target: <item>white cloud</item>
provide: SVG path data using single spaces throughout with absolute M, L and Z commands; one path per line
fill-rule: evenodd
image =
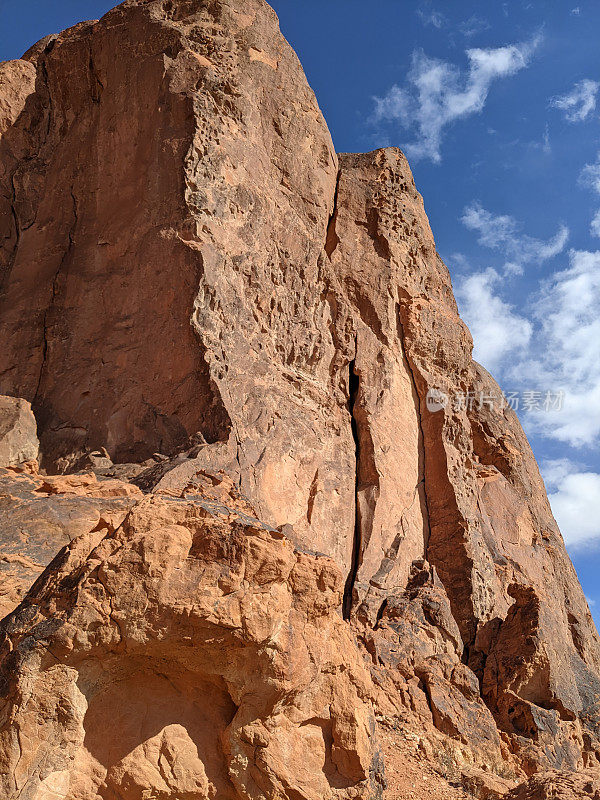
M 491 84 L 499 78 L 511 76 L 526 67 L 539 40 L 535 38 L 532 42 L 506 46 L 494 49 L 468 49 L 466 53 L 469 64 L 467 72 L 449 62 L 429 57 L 422 51 L 414 51 L 412 58 L 412 64 L 404 87 L 395 85 L 382 97 L 375 97 L 374 123 L 397 121 L 407 130 L 415 130 L 417 140 L 403 146 L 408 156 L 414 159 L 429 158 L 435 162 L 441 161 L 441 147 L 443 131 L 448 125 L 457 120 L 482 111 L 486 101 Z
M 600 436 L 600 318 L 597 311 L 600 306 L 600 252 L 571 251 L 569 268 L 554 275 L 545 285 L 532 305 L 532 309 L 536 330 L 528 358 L 515 365 L 512 371 L 512 378 L 530 382 L 529 388 L 564 392 L 564 403 L 562 408 L 549 411 L 539 410 L 530 413 L 529 422 L 534 431 L 576 447 L 593 446 Z
M 575 16 L 579 16 L 581 12 L 580 6 L 579 8 L 578 6 L 571 9 L 571 15 Z
M 600 252 L 570 251 L 570 267 L 556 273 L 527 301 L 527 314 L 517 310 L 502 297 L 503 279 L 496 271 L 490 269 L 458 279 L 456 293 L 460 310 L 474 337 L 474 357 L 499 377 L 502 383 L 519 392 L 523 400 L 526 392 L 537 393 L 537 401 L 526 408 L 523 401 L 520 410 L 526 412 L 524 420 L 529 431 L 577 448 L 597 446 L 600 439 L 600 317 Z M 496 227 L 501 233 L 511 226 L 505 223 Z
M 514 358 L 529 345 L 533 329 L 532 324 L 525 318 L 516 314 L 513 308 L 499 297 L 495 290 L 501 280 L 500 276 L 494 269 L 490 269 L 468 276 L 458 283 L 456 294 L 461 313 L 470 329 L 474 340 L 474 358 L 491 370 L 499 369 L 507 357 Z
M 554 491 L 550 492 L 549 499 L 553 513 L 567 545 L 574 549 L 600 538 L 600 474 L 592 472 L 574 472 L 564 476 Z
M 552 510 L 567 545 L 573 550 L 583 545 L 588 545 L 595 540 L 600 539 L 600 475 L 586 469 L 567 458 L 542 461 L 541 472 L 545 482 Z M 588 600 L 589 605 L 594 605 L 593 601 Z
M 562 111 L 566 119 L 572 123 L 584 121 L 596 108 L 597 96 L 600 85 L 596 80 L 584 79 L 575 84 L 572 90 L 567 94 L 555 97 L 550 100 L 550 106 L 554 107 Z
M 460 32 L 466 37 L 469 38 L 483 31 L 490 29 L 491 25 L 488 21 L 473 14 L 469 19 L 464 21 L 459 27 Z
M 549 492 L 557 489 L 566 477 L 571 473 L 579 471 L 579 467 L 573 463 L 569 458 L 561 458 L 559 459 L 547 459 L 541 462 L 540 466 L 540 470 L 545 483 L 546 487 Z
M 580 175 L 580 182 L 581 184 L 590 188 L 597 193 L 600 194 L 600 151 L 594 163 L 585 165 Z
M 592 219 L 590 226 L 590 232 L 592 236 L 600 237 L 600 210 L 598 210 Z
M 554 257 L 563 251 L 569 236 L 569 229 L 562 224 L 553 238 L 547 241 L 537 239 L 522 233 L 516 219 L 507 215 L 497 215 L 484 209 L 479 203 L 473 203 L 465 208 L 461 220 L 468 229 L 477 232 L 479 244 L 489 248 L 503 251 L 509 260 L 504 269 L 507 274 L 520 274 L 524 265 L 542 263 Z
M 416 12 L 424 25 L 431 25 L 438 29 L 441 29 L 445 22 L 445 17 L 441 12 L 431 9 L 427 9 L 427 10 L 419 8 Z

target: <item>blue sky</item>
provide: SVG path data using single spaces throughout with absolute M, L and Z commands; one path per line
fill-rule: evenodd
M 440 252 L 451 271 L 461 310 L 475 337 L 477 357 L 521 405 L 518 410 L 545 476 L 554 510 L 594 612 L 600 618 L 600 285 L 600 64 L 597 42 L 600 25 L 600 4 L 596 0 L 500 2 L 377 0 L 370 5 L 358 0 L 273 0 L 283 31 L 297 51 L 327 119 L 338 151 L 364 151 L 391 144 L 405 149 L 425 203 Z M 105 12 L 115 3 L 95 0 L 0 0 L 0 59 L 15 58 L 40 37 Z

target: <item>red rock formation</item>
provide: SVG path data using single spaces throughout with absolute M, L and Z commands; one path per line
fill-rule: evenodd
M 133 481 L 162 499 L 142 500 L 119 531 L 90 525 L 44 576 L 5 625 L 7 653 L 26 650 L 41 631 L 33 662 L 6 654 L 1 756 L 7 792 L 52 790 L 62 797 L 212 796 L 343 797 L 371 792 L 367 778 L 376 743 L 365 744 L 370 693 L 382 719 L 418 725 L 431 757 L 483 796 L 496 797 L 537 771 L 597 769 L 600 761 L 600 642 L 550 509 L 535 460 L 515 414 L 497 402 L 501 389 L 471 358 L 472 340 L 457 312 L 448 271 L 439 256 L 405 157 L 396 148 L 338 158 L 312 92 L 264 0 L 128 0 L 101 19 L 43 40 L 18 61 L 0 65 L 0 337 L 0 391 L 30 400 L 37 414 L 44 467 L 70 473 L 91 468 L 102 477 L 96 486 L 72 476 L 86 503 Z M 309 611 L 322 621 L 310 632 L 296 625 L 303 594 L 287 572 L 269 574 L 269 591 L 284 594 L 257 615 L 265 631 L 288 630 L 275 664 L 261 661 L 271 633 L 243 639 L 246 662 L 232 660 L 234 670 L 257 662 L 253 675 L 232 677 L 208 631 L 223 624 L 224 574 L 238 574 L 238 541 L 256 541 L 236 523 L 210 525 L 212 550 L 200 558 L 163 550 L 175 527 L 184 542 L 206 524 L 181 519 L 188 494 L 261 519 L 267 548 L 306 565 Z M 212 691 L 219 699 L 212 723 L 224 736 L 211 750 L 182 709 L 174 730 L 162 717 L 125 751 L 102 741 L 103 705 L 111 709 L 134 691 L 141 659 L 161 659 L 169 650 L 168 693 L 153 661 L 149 687 L 166 703 Z M 272 683 L 279 688 L 275 707 L 251 710 L 271 734 L 237 738 L 229 717 L 245 679 L 255 703 Z M 123 657 L 123 693 L 74 675 L 93 651 L 114 681 Z M 302 694 L 306 673 L 296 665 L 292 639 L 314 664 L 311 674 L 318 697 L 344 695 L 318 713 Z M 14 729 L 36 724 L 42 714 L 48 737 L 40 750 L 28 743 L 15 773 Z M 83 597 L 72 590 L 94 573 L 97 558 L 117 577 Z M 180 556 L 197 581 L 162 595 L 166 569 L 175 575 Z M 131 646 L 121 647 L 110 608 L 111 602 L 131 614 Z M 344 575 L 344 592 L 321 577 L 321 556 L 333 558 Z M 199 620 L 185 622 L 187 590 L 206 598 Z M 361 675 L 349 632 L 358 637 L 375 684 Z M 44 479 L 45 503 L 65 493 L 64 479 Z M 201 643 L 198 661 L 188 662 L 185 626 Z M 46 707 L 42 688 L 55 682 L 64 703 Z M 253 576 L 243 588 L 255 604 L 264 591 Z M 14 527 L 7 552 L 18 553 L 23 541 Z M 18 700 L 30 675 L 36 675 L 27 703 Z M 446 405 L 429 403 L 432 388 L 450 400 Z M 49 646 L 61 668 L 41 660 Z M 308 754 L 291 764 L 286 747 Z M 356 719 L 346 709 L 360 695 Z M 134 702 L 128 726 L 142 714 Z M 241 620 L 231 641 L 247 633 Z M 54 539 L 37 562 L 43 568 Z M 154 618 L 173 624 L 172 636 Z M 341 675 L 345 658 L 353 675 Z
M 510 793 L 507 800 L 582 800 L 587 797 L 593 800 L 600 800 L 600 784 L 597 773 L 583 772 L 576 774 L 569 774 L 550 772 L 536 776 Z
M 11 721 L 0 733 L 2 760 L 0 783 L 3 797 L 118 798 L 282 798 L 314 800 L 373 796 L 379 777 L 373 762 L 371 684 L 349 629 L 335 611 L 341 602 L 343 578 L 330 558 L 297 552 L 282 534 L 235 510 L 205 499 L 149 497 L 139 501 L 116 532 L 84 535 L 64 550 L 28 595 L 27 602 L 5 620 L 2 627 L 0 690 L 5 700 L 1 718 Z
M 40 476 L 34 461 L 16 467 L 0 470 L 0 617 L 4 617 L 20 603 L 27 591 L 60 550 L 72 540 L 93 531 L 114 531 L 122 522 L 127 513 L 142 495 L 136 486 L 115 480 L 98 480 L 94 474 L 48 478 Z
M 39 443 L 37 438 L 36 421 L 29 404 L 22 399 L 0 396 L 0 468 L 18 465 L 28 461 L 36 461 L 39 451 Z

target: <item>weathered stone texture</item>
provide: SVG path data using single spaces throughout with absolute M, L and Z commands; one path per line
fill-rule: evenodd
M 37 438 L 36 421 L 29 404 L 24 399 L 0 396 L 0 468 L 21 464 L 28 461 L 35 461 L 39 453 L 39 443 Z
M 131 799 L 152 791 L 157 797 L 366 797 L 377 789 L 369 703 L 387 719 L 418 724 L 432 755 L 482 796 L 497 797 L 535 772 L 597 770 L 600 757 L 600 642 L 555 521 L 530 447 L 514 412 L 483 400 L 501 389 L 472 358 L 472 340 L 457 311 L 448 270 L 441 261 L 407 161 L 397 148 L 339 157 L 299 63 L 264 0 L 128 0 L 103 17 L 42 40 L 20 60 L 0 65 L 0 340 L 0 392 L 30 401 L 38 420 L 43 468 L 66 475 L 46 478 L 28 467 L 1 474 L 6 612 L 24 600 L 5 624 L 5 704 L 0 716 L 0 770 L 9 796 Z M 427 404 L 432 388 L 449 398 L 443 409 Z M 155 710 L 142 724 L 146 706 L 136 691 L 153 697 Z M 24 599 L 31 582 L 63 546 L 68 544 Z M 359 664 L 352 637 L 359 641 L 372 678 Z M 114 716 L 118 737 L 102 733 Z M 212 716 L 201 705 L 205 696 L 214 697 Z
M 3 797 L 77 799 L 162 797 L 307 799 L 372 797 L 381 779 L 374 756 L 371 682 L 349 628 L 335 611 L 341 602 L 343 578 L 331 558 L 300 553 L 280 534 L 247 515 L 202 498 L 186 500 L 158 496 L 141 499 L 115 532 L 83 535 L 64 550 L 30 592 L 27 603 L 7 617 L 0 628 L 2 718 L 0 783 Z

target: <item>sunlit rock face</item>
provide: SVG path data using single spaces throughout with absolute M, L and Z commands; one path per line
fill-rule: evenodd
M 398 737 L 406 724 L 418 727 L 429 755 L 497 797 L 536 772 L 593 770 L 599 763 L 600 646 L 589 612 L 551 512 L 539 471 L 516 415 L 500 402 L 500 388 L 471 358 L 472 339 L 458 315 L 449 274 L 439 255 L 406 159 L 397 148 L 339 157 L 297 58 L 279 31 L 275 13 L 261 0 L 128 0 L 101 19 L 44 39 L 20 60 L 0 64 L 0 363 L 0 486 L 2 614 L 2 704 L 0 712 L 0 777 L 7 798 L 161 798 L 370 798 L 384 791 L 378 736 Z M 26 403 L 36 412 L 43 474 L 38 474 L 35 422 Z

